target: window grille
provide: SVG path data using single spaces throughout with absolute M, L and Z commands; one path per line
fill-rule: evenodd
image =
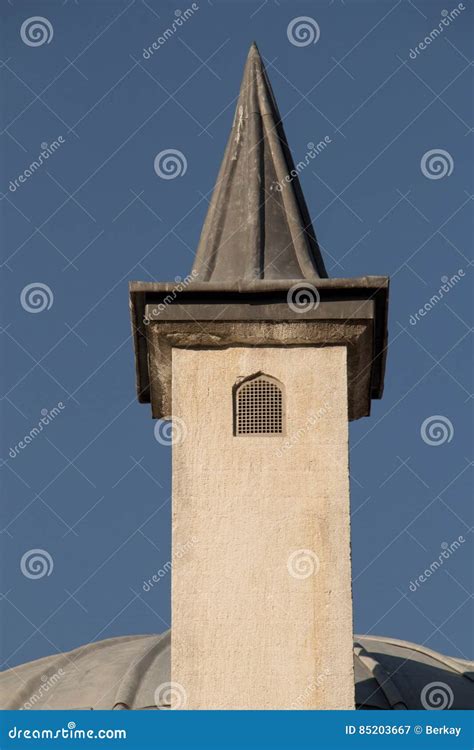
M 240 384 L 234 392 L 235 435 L 253 435 L 257 434 L 274 435 L 283 433 L 283 395 L 281 387 L 270 377 L 263 375 L 258 375 Z

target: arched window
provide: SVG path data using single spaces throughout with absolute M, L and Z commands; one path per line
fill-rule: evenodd
M 283 394 L 282 384 L 268 376 L 260 373 L 244 380 L 234 387 L 234 435 L 277 435 L 283 433 L 284 427 Z

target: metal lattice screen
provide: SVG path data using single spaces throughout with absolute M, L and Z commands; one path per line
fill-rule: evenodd
M 283 430 L 283 396 L 281 388 L 269 378 L 264 376 L 259 376 L 242 384 L 235 393 L 236 400 L 235 407 L 235 435 L 261 434 L 281 434 Z

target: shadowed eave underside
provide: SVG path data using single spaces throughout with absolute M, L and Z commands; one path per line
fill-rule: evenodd
M 327 275 L 298 179 L 295 169 L 273 93 L 257 47 L 253 43 L 247 59 L 232 128 L 201 236 L 193 268 L 199 281 L 226 282 L 240 280 L 241 284 L 258 280 L 318 279 Z

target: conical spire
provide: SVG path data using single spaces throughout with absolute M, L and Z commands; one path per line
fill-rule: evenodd
M 257 47 L 254 43 L 249 50 L 232 128 L 203 229 L 193 268 L 200 281 L 243 281 L 254 282 L 260 279 L 311 279 L 327 276 L 297 176 L 291 177 L 294 166 L 273 93 Z

